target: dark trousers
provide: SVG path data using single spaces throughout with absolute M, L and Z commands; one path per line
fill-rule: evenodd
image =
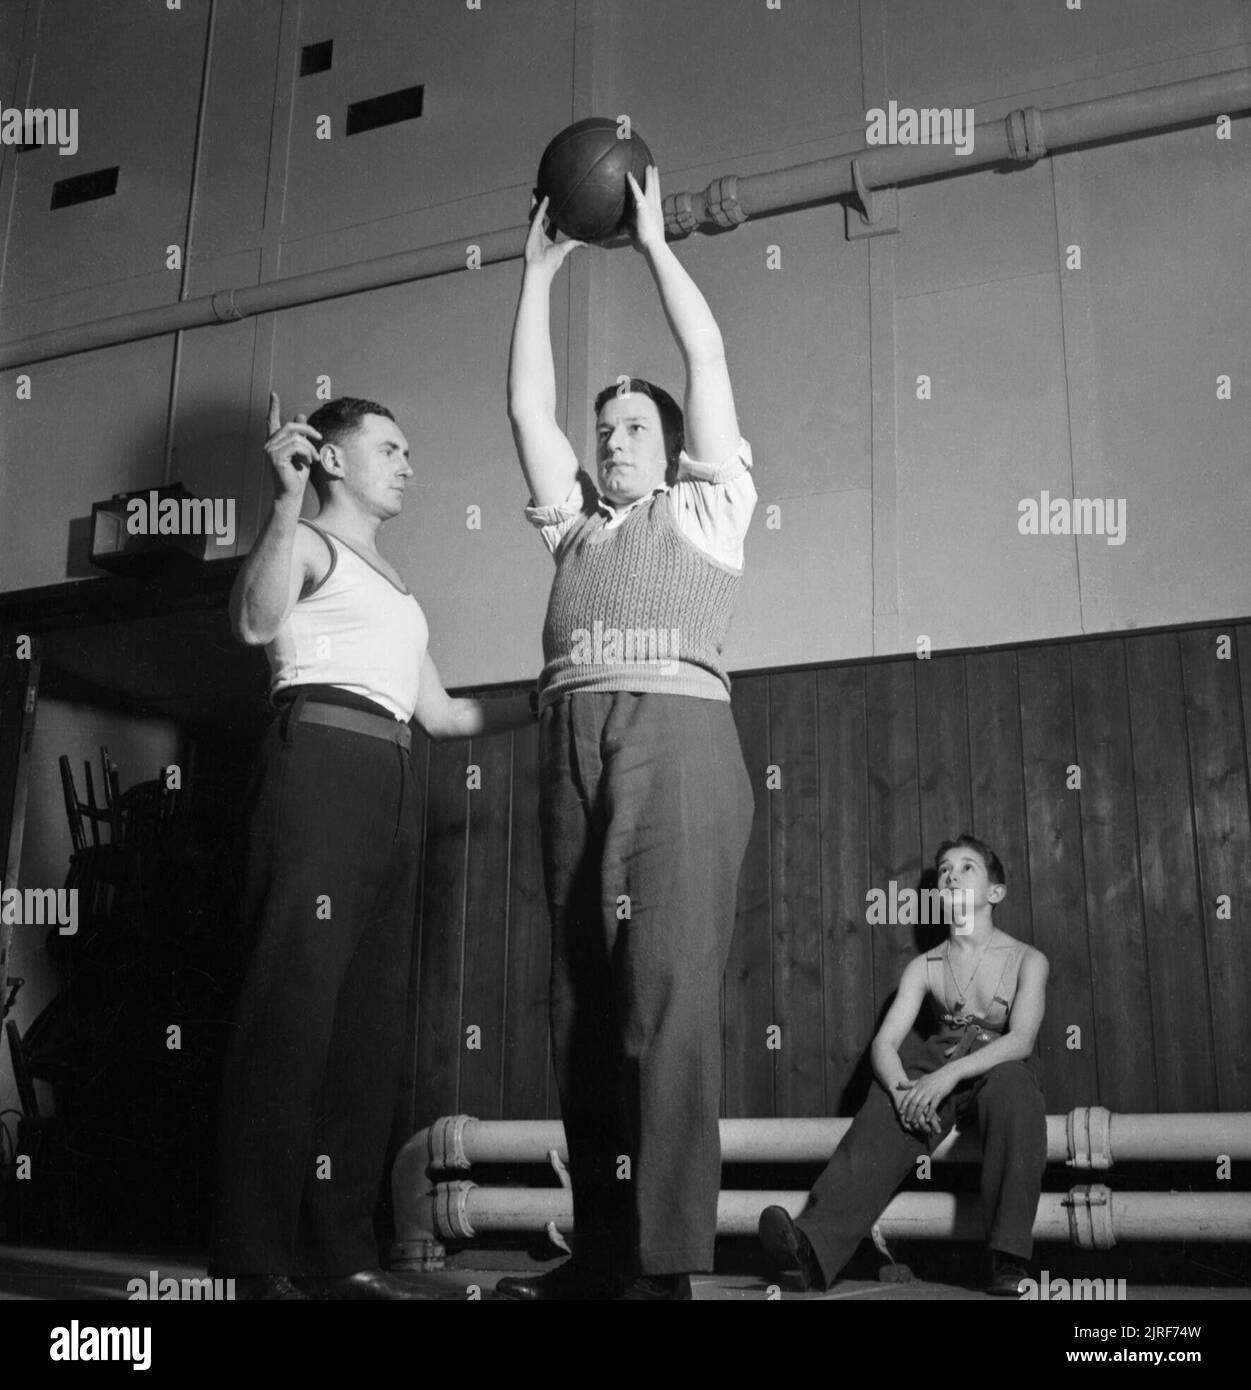
M 734 926 L 737 880 L 751 825 L 752 794 L 729 704 L 671 694 L 578 693 L 544 711 L 541 730 L 542 787 L 541 806 L 545 875 L 552 920 L 551 1021 L 555 1067 L 569 1151 L 578 1259 L 620 1275 L 673 1273 L 711 1269 L 720 1176 L 719 1116 L 721 1081 L 720 991 Z
M 419 851 L 420 810 L 408 753 L 393 743 L 337 728 L 289 722 L 289 713 L 276 720 L 264 739 L 247 836 L 244 912 L 254 945 L 236 1012 L 225 1065 L 219 1146 L 218 1196 L 209 1270 L 219 1276 L 270 1274 L 342 1275 L 377 1266 L 373 1220 L 399 1084 Z
M 933 1149 L 957 1122 L 976 1121 L 982 1145 L 980 1196 L 987 1243 L 992 1249 L 1028 1260 L 1034 1247 L 1032 1233 L 1046 1160 L 1046 1119 L 1042 1094 L 1029 1064 L 1015 1061 L 1000 1064 L 954 1090 L 941 1105 L 937 1115 L 943 1131 L 927 1140 L 902 1129 L 891 1101 L 877 1083 L 809 1195 L 809 1204 L 796 1223 L 808 1238 L 828 1284 L 832 1283 L 920 1157 Z M 946 1060 L 942 1044 L 909 1036 L 900 1052 L 909 1079 L 937 1070 Z

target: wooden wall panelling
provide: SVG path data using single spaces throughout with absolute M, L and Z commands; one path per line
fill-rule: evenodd
M 1039 1050 L 1049 1111 L 1064 1110 L 1078 1104 L 1093 1104 L 1097 1098 L 1096 1047 L 1082 857 L 1081 791 L 1067 786 L 1076 755 L 1069 648 L 1064 644 L 1024 650 L 1019 656 L 1022 745 L 1035 944 L 1050 960 L 1049 1005 L 1040 1033 Z
M 816 710 L 816 674 L 809 670 L 770 676 L 770 763 L 778 768 L 778 787 L 765 791 L 773 869 L 773 1022 L 781 1027 L 780 1047 L 773 1052 L 775 1105 L 781 1114 L 810 1116 L 824 1114 L 824 1066 L 819 768 Z
M 492 1120 L 502 1116 L 503 1057 L 505 1045 L 505 1001 L 508 945 L 509 861 L 512 797 L 512 736 L 475 739 L 466 748 L 466 765 L 478 768 L 481 781 L 479 790 L 470 790 L 465 901 L 463 992 L 460 1029 L 460 1075 L 458 1111 Z M 476 1036 L 467 1032 L 473 1026 L 481 1030 Z
M 1072 672 L 1077 761 L 1084 775 L 1080 801 L 1099 1101 L 1110 1108 L 1128 1112 L 1153 1111 L 1157 1103 L 1153 1054 L 1143 1046 L 1143 1037 L 1153 1029 L 1135 814 L 1133 765 L 1124 644 L 1119 638 L 1072 645 Z
M 769 677 L 761 675 L 738 678 L 734 683 L 733 710 L 755 799 L 755 817 L 740 876 L 735 932 L 723 987 L 724 1114 L 733 1117 L 765 1117 L 775 1115 L 772 1056 L 766 1049 L 766 1032 L 773 1019 L 772 974 L 772 914 L 769 805 L 765 774 L 769 757 Z
M 550 923 L 544 886 L 538 816 L 539 766 L 538 728 L 519 730 L 513 738 L 511 860 L 509 877 L 507 983 L 505 1010 L 502 1117 L 508 1119 L 534 1119 L 556 1114 L 555 1096 L 549 1105 L 549 1062 L 550 1036 L 548 1014 L 550 963 Z
M 871 888 L 887 891 L 894 880 L 899 891 L 918 889 L 923 865 L 919 846 L 920 814 L 918 793 L 914 661 L 899 660 L 866 667 L 867 738 L 869 779 L 867 831 Z M 875 1020 L 897 987 L 904 966 L 922 948 L 917 927 L 909 925 L 877 925 L 872 928 L 874 940 L 872 992 Z
M 821 880 L 824 942 L 822 980 L 825 1015 L 825 1114 L 853 1113 L 869 1080 L 861 1067 L 876 1026 L 870 983 L 873 977 L 873 927 L 868 924 L 866 896 L 871 884 L 865 830 L 868 820 L 868 772 L 866 742 L 865 668 L 852 666 L 817 671 Z
M 1251 1013 L 1246 1004 L 1247 983 L 1251 978 L 1251 938 L 1246 930 L 1247 910 L 1251 903 L 1251 807 L 1248 802 L 1245 734 L 1242 719 L 1236 649 L 1230 644 L 1229 659 L 1219 657 L 1217 629 L 1196 629 L 1179 634 L 1183 677 L 1200 894 L 1208 970 L 1208 992 L 1219 1108 L 1237 1110 L 1251 1107 Z M 1223 897 L 1230 901 L 1222 907 L 1217 901 Z
M 921 849 L 924 867 L 928 868 L 940 842 L 972 827 L 967 701 L 963 656 L 946 656 L 917 661 L 914 671 L 916 688 L 917 742 L 921 828 Z
M 1154 1048 L 1160 1111 L 1207 1111 L 1217 1104 L 1203 926 L 1199 900 L 1189 776 L 1183 687 L 1177 634 L 1167 633 L 1127 638 L 1126 643 L 1138 832 L 1152 1007 L 1151 1018 L 1141 1020 L 1142 1046 Z
M 995 651 L 970 655 L 965 658 L 966 691 L 972 803 L 972 832 L 991 846 L 1004 864 L 1008 893 L 995 912 L 996 925 L 1021 940 L 1033 943 L 1033 929 L 1021 741 L 1021 714 L 1016 652 Z

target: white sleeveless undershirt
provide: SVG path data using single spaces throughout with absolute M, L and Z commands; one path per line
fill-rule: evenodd
M 286 687 L 311 684 L 329 684 L 368 698 L 389 710 L 404 723 L 414 714 L 429 634 L 426 619 L 415 597 L 395 584 L 346 543 L 314 526 L 310 527 L 325 539 L 333 556 L 329 571 L 316 587 L 301 598 L 265 650 L 271 669 L 271 695 Z

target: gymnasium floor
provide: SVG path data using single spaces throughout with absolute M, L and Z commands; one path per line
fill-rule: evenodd
M 204 1264 L 156 1252 L 150 1254 L 87 1252 L 0 1245 L 0 1300 L 127 1300 L 127 1282 L 139 1277 L 147 1282 L 151 1271 L 159 1271 L 159 1278 L 205 1278 Z M 860 1280 L 843 1280 L 829 1293 L 804 1295 L 802 1301 L 944 1301 L 967 1300 L 998 1303 L 974 1289 L 918 1280 L 905 1284 Z M 476 1284 L 486 1297 L 500 1275 L 516 1271 L 518 1262 L 506 1254 L 492 1262 L 501 1268 L 475 1268 L 463 1253 L 452 1267 L 424 1278 L 455 1296 Z M 1126 1292 L 1129 1301 L 1251 1300 L 1251 1288 L 1129 1283 Z M 747 1274 L 696 1275 L 692 1282 L 696 1301 L 765 1300 L 766 1284 L 759 1276 Z M 800 1297 L 784 1293 L 786 1301 Z

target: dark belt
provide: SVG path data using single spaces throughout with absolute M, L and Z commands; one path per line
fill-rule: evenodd
M 350 708 L 310 701 L 302 701 L 293 709 L 292 716 L 295 722 L 311 723 L 334 727 L 387 741 L 398 745 L 407 752 L 411 747 L 412 735 L 410 726 L 394 719 Z

